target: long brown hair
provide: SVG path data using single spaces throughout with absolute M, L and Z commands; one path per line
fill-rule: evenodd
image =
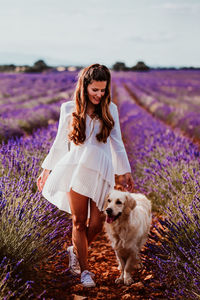
M 81 70 L 78 75 L 78 81 L 75 90 L 73 99 L 75 102 L 75 110 L 72 114 L 71 130 L 68 135 L 69 140 L 73 141 L 76 145 L 83 144 L 86 138 L 86 132 L 85 134 L 86 124 L 86 115 L 87 105 L 89 100 L 87 90 L 88 85 L 94 80 L 97 81 L 107 81 L 107 83 L 104 95 L 98 105 L 95 105 L 95 113 L 101 121 L 102 124 L 100 132 L 96 135 L 97 141 L 106 143 L 108 137 L 114 125 L 114 121 L 110 113 L 109 109 L 109 105 L 111 101 L 111 95 L 110 91 L 111 87 L 111 75 L 109 69 L 104 65 L 97 64 L 93 64 Z

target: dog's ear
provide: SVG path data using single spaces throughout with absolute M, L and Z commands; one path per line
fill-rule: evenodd
M 126 197 L 125 204 L 125 208 L 129 210 L 133 210 L 136 206 L 136 202 L 135 200 L 130 193 L 127 192 L 125 196 Z
M 106 209 L 108 204 L 107 200 L 108 200 L 110 193 L 108 193 L 105 198 L 104 201 L 104 209 Z

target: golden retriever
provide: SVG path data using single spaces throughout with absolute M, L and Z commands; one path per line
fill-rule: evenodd
M 105 207 L 106 220 L 105 225 L 106 231 L 111 242 L 117 258 L 121 272 L 120 277 L 116 279 L 115 283 L 123 283 L 129 286 L 133 281 L 131 275 L 131 271 L 139 267 L 140 263 L 139 253 L 142 247 L 146 242 L 150 228 L 151 222 L 151 202 L 146 197 L 146 196 L 140 193 L 131 193 L 118 190 L 112 190 L 107 196 L 105 200 Z

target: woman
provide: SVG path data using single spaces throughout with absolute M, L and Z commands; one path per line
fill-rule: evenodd
M 87 259 L 88 251 L 88 246 L 102 229 L 104 218 L 103 209 L 105 195 L 115 186 L 115 174 L 118 175 L 122 183 L 124 183 L 126 190 L 133 191 L 133 180 L 130 166 L 121 136 L 117 106 L 111 102 L 111 77 L 110 72 L 106 66 L 98 64 L 94 64 L 81 70 L 79 74 L 77 84 L 74 95 L 74 100 L 62 104 L 57 135 L 51 148 L 49 153 L 42 164 L 43 171 L 38 178 L 37 183 L 38 188 L 46 199 L 55 205 L 60 209 L 72 214 L 73 229 L 72 230 L 72 240 L 73 246 L 68 247 L 69 257 L 69 266 L 72 273 L 77 275 L 81 273 L 81 282 L 84 287 L 95 287 L 94 274 L 89 271 Z M 87 223 L 88 216 L 90 221 Z

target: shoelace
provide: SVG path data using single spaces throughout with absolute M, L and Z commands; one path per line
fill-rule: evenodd
M 91 282 L 91 277 L 92 279 L 95 275 L 95 274 L 89 271 L 87 271 L 87 273 L 86 271 L 82 277 L 83 277 L 82 280 L 83 278 L 85 282 Z
M 77 255 L 71 255 L 72 265 L 73 268 L 79 269 L 78 260 L 76 256 Z

